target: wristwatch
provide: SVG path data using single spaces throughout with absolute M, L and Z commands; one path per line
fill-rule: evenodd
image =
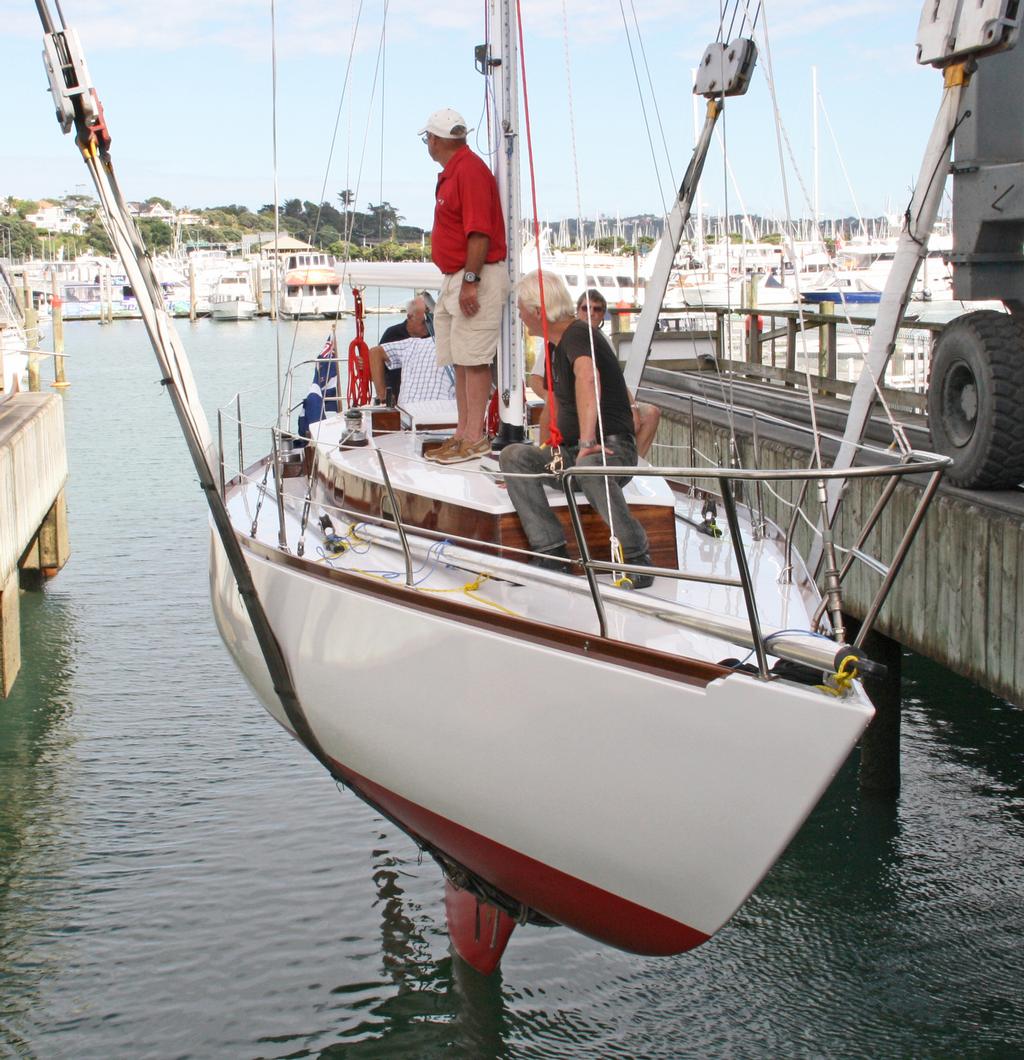
M 580 439 L 578 443 L 578 448 L 581 449 L 596 447 L 598 443 L 596 439 L 584 440 Z
M 480 276 L 475 272 L 466 270 L 464 273 L 463 278 L 463 282 L 472 283 L 476 283 L 480 282 Z

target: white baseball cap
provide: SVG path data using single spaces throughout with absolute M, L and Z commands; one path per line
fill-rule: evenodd
M 428 119 L 425 125 L 417 135 L 422 135 L 429 133 L 444 139 L 462 139 L 472 130 L 468 128 L 465 119 L 455 110 L 451 108 L 443 108 L 433 113 Z

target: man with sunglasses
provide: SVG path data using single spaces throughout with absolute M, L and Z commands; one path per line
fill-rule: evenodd
M 630 397 L 638 455 L 643 458 L 647 457 L 653 443 L 660 417 L 660 409 L 653 404 L 638 401 L 631 393 Z M 596 329 L 602 329 L 606 318 L 607 304 L 601 292 L 593 288 L 584 292 L 577 301 L 577 317 Z

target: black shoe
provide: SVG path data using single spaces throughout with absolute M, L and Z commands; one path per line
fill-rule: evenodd
M 653 575 L 644 573 L 629 573 L 625 575 L 631 584 L 632 589 L 636 590 L 645 589 L 652 585 L 655 579 Z M 648 551 L 630 556 L 624 556 L 624 561 L 627 565 L 636 566 L 652 566 L 652 561 Z
M 568 573 L 570 569 L 568 552 L 566 545 L 560 545 L 531 556 L 529 560 L 530 564 L 541 569 L 555 571 L 562 573 Z

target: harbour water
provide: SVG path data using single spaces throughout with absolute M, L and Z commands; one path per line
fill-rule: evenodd
M 67 413 L 72 560 L 56 580 L 21 601 L 25 662 L 11 699 L 0 703 L 0 1057 L 707 1057 L 711 1056 L 1006 1057 L 1024 1053 L 1024 713 L 916 657 L 904 660 L 904 787 L 897 803 L 867 801 L 857 791 L 855 753 L 777 867 L 721 935 L 688 956 L 655 960 L 618 953 L 561 929 L 517 928 L 498 975 L 485 980 L 452 961 L 445 934 L 440 873 L 405 837 L 336 785 L 264 713 L 232 665 L 214 627 L 207 596 L 205 506 L 140 323 L 69 325 Z M 207 407 L 272 381 L 278 343 L 268 320 L 232 325 L 203 321 L 181 327 Z M 279 332 L 282 360 L 315 357 L 327 325 L 311 323 Z M 254 416 L 273 402 L 245 399 Z M 392 317 L 369 323 L 370 340 Z

